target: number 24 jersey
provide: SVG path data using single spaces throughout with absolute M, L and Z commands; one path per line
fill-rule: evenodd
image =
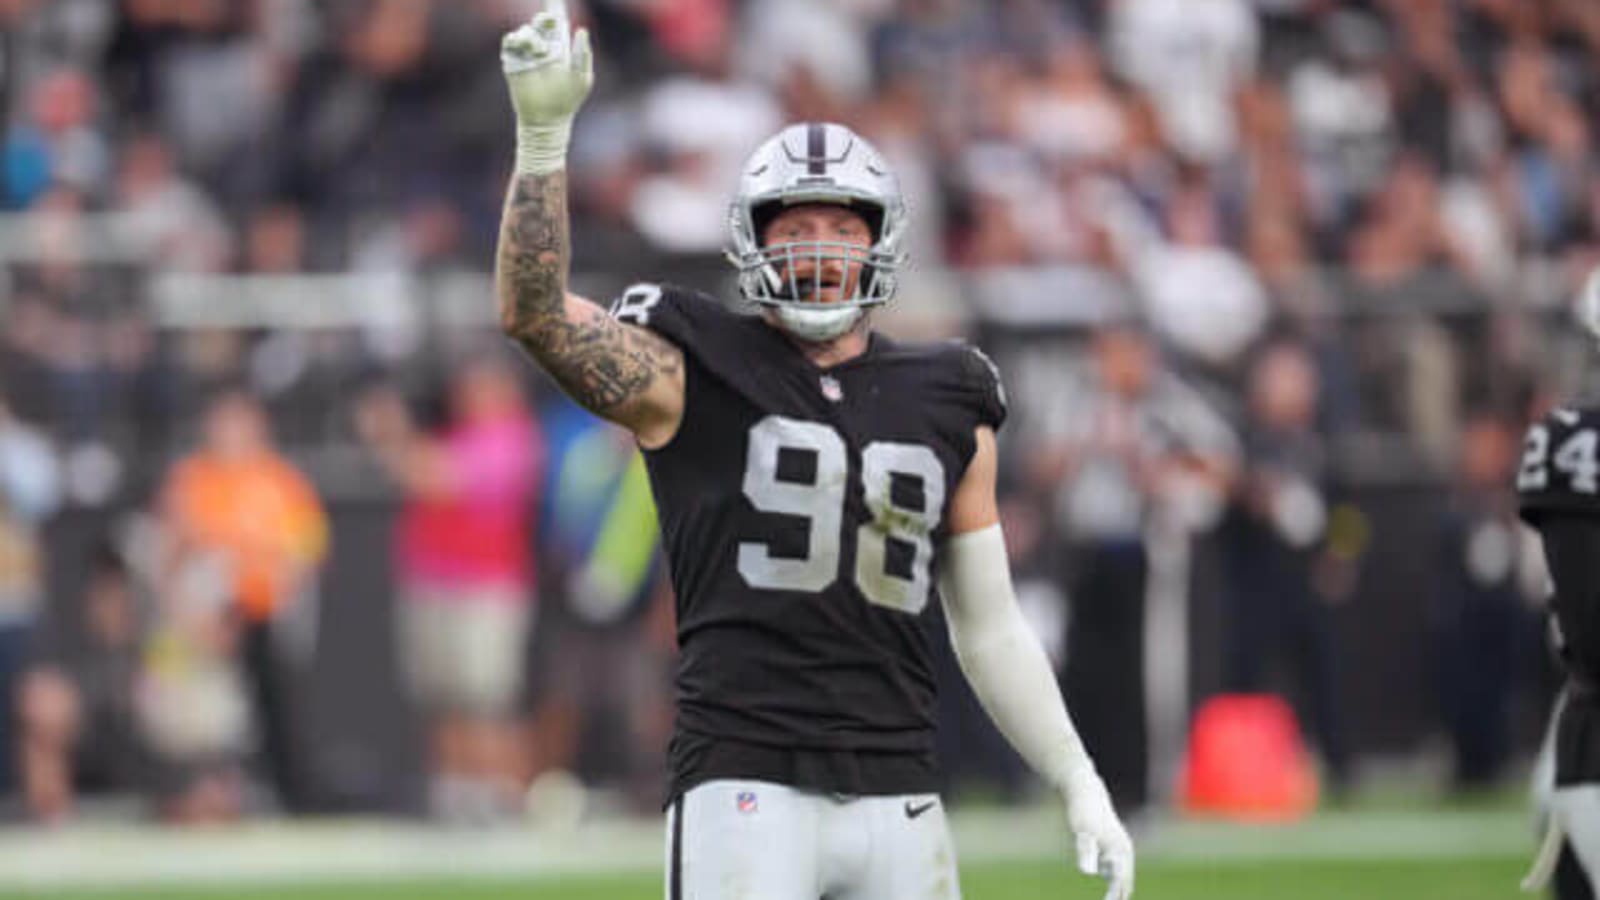
M 1600 517 L 1600 410 L 1559 407 L 1531 426 L 1524 440 L 1524 450 L 1516 481 L 1523 517 L 1536 527 L 1543 512 L 1563 511 Z
M 1556 782 L 1558 787 L 1600 782 L 1600 408 L 1557 408 L 1529 429 L 1517 478 L 1522 518 L 1539 530 L 1556 589 L 1552 602 L 1561 652 L 1569 674 L 1568 698 L 1555 732 Z
M 686 400 L 682 423 L 670 443 L 646 454 L 678 606 L 678 739 L 693 736 L 800 750 L 932 754 L 935 682 L 921 614 L 929 603 L 937 565 L 935 550 L 948 535 L 946 507 L 974 452 L 977 426 L 1000 427 L 1006 410 L 996 370 L 977 350 L 962 343 L 903 345 L 874 332 L 864 355 L 825 369 L 812 364 L 784 335 L 758 318 L 736 314 L 707 296 L 674 287 L 637 284 L 614 304 L 613 317 L 653 330 L 681 348 L 686 361 Z
M 1600 557 L 1585 545 L 1600 547 L 1600 409 L 1557 407 L 1528 429 L 1516 480 L 1521 518 L 1540 532 L 1557 592 L 1551 602 L 1568 667 L 1587 680 L 1600 674 L 1600 593 Z

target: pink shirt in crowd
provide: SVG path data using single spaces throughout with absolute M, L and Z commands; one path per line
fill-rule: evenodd
M 519 587 L 527 597 L 537 583 L 531 548 L 539 480 L 545 461 L 544 443 L 533 419 L 519 414 L 488 422 L 472 423 L 454 429 L 443 439 L 443 449 L 456 491 L 448 496 L 414 497 L 407 502 L 400 519 L 398 564 L 401 583 L 425 583 L 437 588 L 497 586 Z

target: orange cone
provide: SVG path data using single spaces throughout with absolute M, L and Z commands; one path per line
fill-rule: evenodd
M 1183 772 L 1180 800 L 1183 810 L 1192 814 L 1260 821 L 1285 821 L 1301 818 L 1315 808 L 1319 786 L 1292 709 L 1277 695 L 1221 695 L 1205 702 L 1195 716 Z

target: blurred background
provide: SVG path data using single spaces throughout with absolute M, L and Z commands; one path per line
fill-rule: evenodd
M 879 327 L 906 338 L 966 337 L 983 345 L 1004 372 L 1013 412 L 1002 437 L 1004 517 L 1020 592 L 1100 768 L 1145 850 L 1144 894 L 1245 897 L 1278 866 L 1292 880 L 1259 896 L 1507 897 L 1534 841 L 1527 778 L 1559 678 L 1542 635 L 1546 574 L 1509 491 L 1526 422 L 1584 385 L 1591 346 L 1573 325 L 1570 298 L 1600 255 L 1600 3 L 1564 0 L 582 0 L 572 8 L 594 34 L 599 73 L 570 152 L 575 291 L 606 300 L 637 280 L 682 283 L 733 298 L 722 220 L 739 160 L 785 122 L 839 120 L 871 139 L 895 165 L 913 213 L 912 271 Z M 497 42 L 540 4 L 513 0 L 0 0 L 0 859 L 0 890 L 268 878 L 514 876 L 518 892 L 573 870 L 643 872 L 594 896 L 647 896 L 657 888 L 663 750 L 671 719 L 672 619 L 643 471 L 627 438 L 571 406 L 497 333 L 489 275 L 513 141 Z M 976 896 L 1091 895 L 1057 863 L 1058 815 L 986 722 L 944 649 L 943 754 Z M 1401 880 L 1359 883 L 1351 858 Z

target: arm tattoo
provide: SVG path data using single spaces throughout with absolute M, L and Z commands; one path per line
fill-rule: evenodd
M 571 397 L 592 411 L 605 415 L 641 396 L 659 376 L 674 375 L 682 360 L 669 343 L 643 330 L 617 322 L 596 307 L 592 316 L 568 317 L 565 302 L 570 251 L 565 172 L 544 175 L 520 175 L 513 179 L 502 220 L 497 257 L 497 287 L 503 331 L 516 340 Z

